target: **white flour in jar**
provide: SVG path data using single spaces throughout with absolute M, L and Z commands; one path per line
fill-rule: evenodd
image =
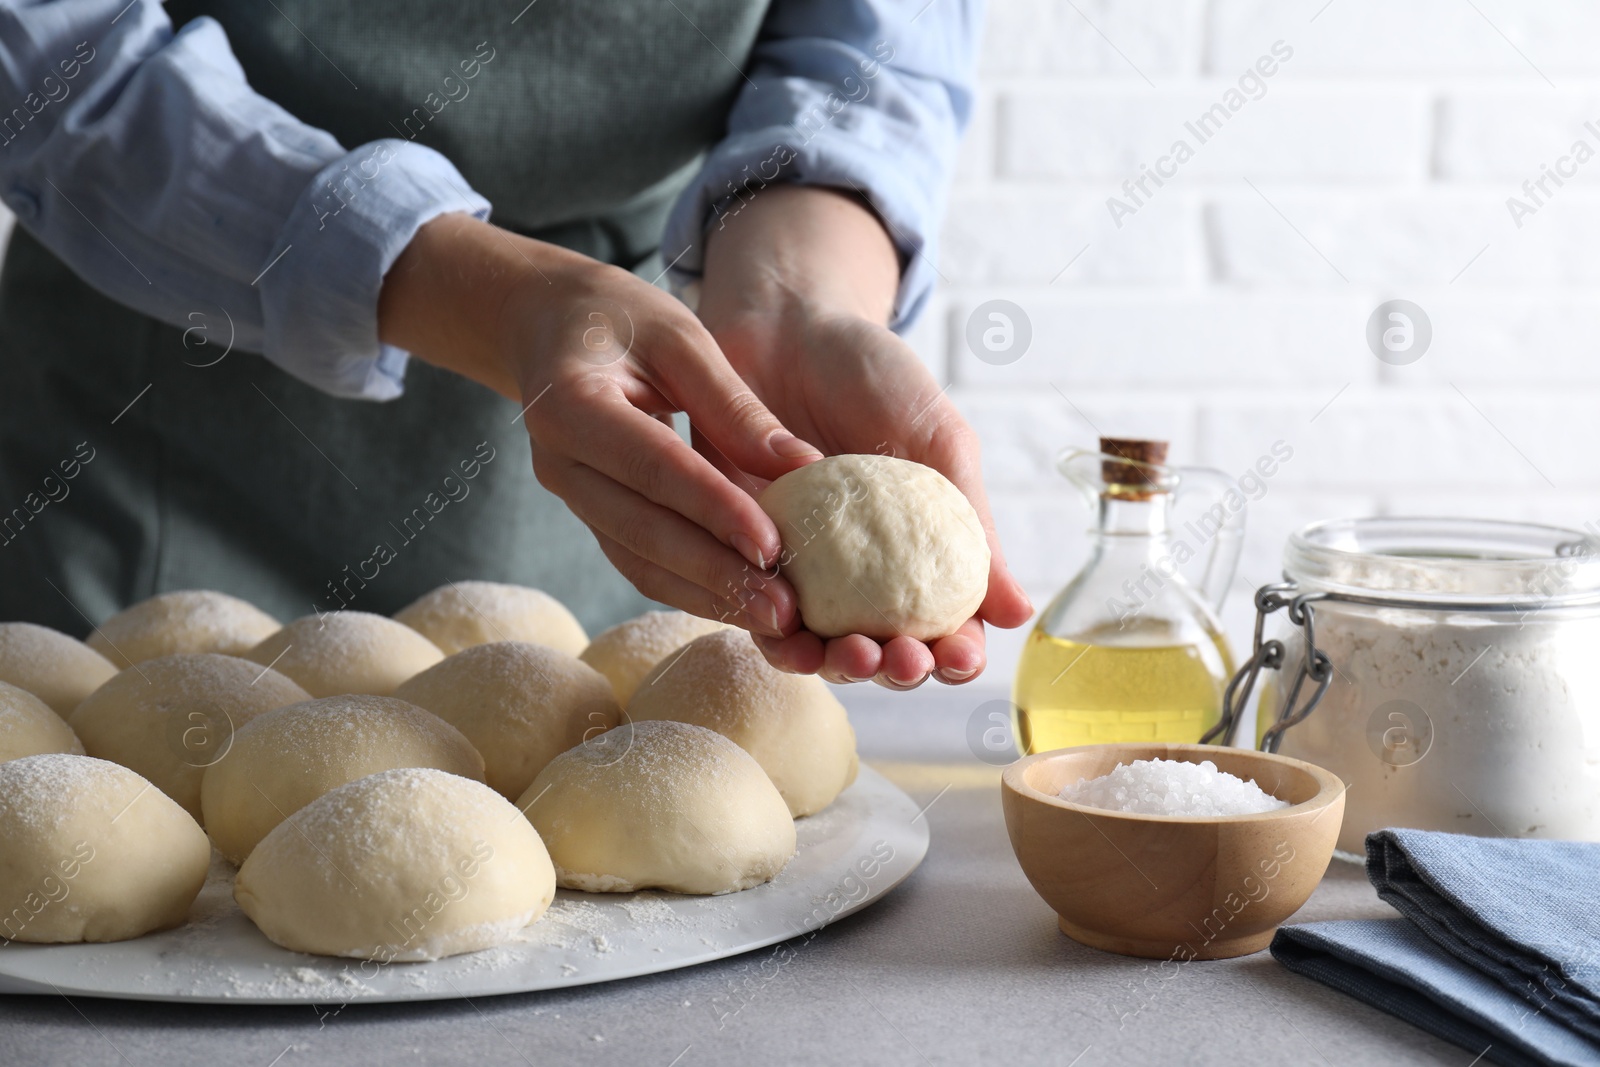
M 1326 767 L 1349 786 L 1339 849 L 1362 854 L 1366 833 L 1385 827 L 1404 826 L 1490 836 L 1600 840 L 1600 619 L 1591 610 L 1555 609 L 1532 613 L 1404 610 L 1324 601 L 1315 604 L 1316 641 L 1337 669 L 1325 697 L 1306 720 L 1285 732 L 1279 752 Z M 1284 687 L 1281 675 L 1264 694 L 1260 715 L 1275 715 Z M 1287 642 L 1286 670 L 1299 670 L 1304 649 L 1297 632 Z

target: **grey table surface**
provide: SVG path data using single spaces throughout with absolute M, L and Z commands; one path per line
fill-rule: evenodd
M 1057 932 L 1051 912 L 1026 883 L 1007 845 L 995 769 L 976 758 L 968 748 L 968 724 L 997 693 L 930 686 L 906 695 L 859 686 L 844 692 L 865 757 L 927 807 L 932 846 L 924 865 L 884 900 L 807 938 L 739 957 L 643 978 L 560 991 L 455 1001 L 386 1005 L 233 1007 L 36 996 L 0 996 L 0 1065 L 89 1064 L 295 1067 L 306 1064 L 538 1065 L 566 1063 L 691 1067 L 714 1064 L 865 1062 L 914 1065 L 993 1063 L 1093 1067 L 1110 1064 L 1433 1064 L 1468 1067 L 1476 1056 L 1281 968 L 1267 953 L 1158 972 L 1153 962 L 1113 956 L 1077 944 Z M 1337 862 L 1295 921 L 1392 915 L 1355 865 Z

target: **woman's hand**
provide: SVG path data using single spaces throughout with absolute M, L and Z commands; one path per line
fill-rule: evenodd
M 422 228 L 385 278 L 379 309 L 381 339 L 479 381 L 523 405 L 536 476 L 590 527 L 610 561 L 646 596 L 701 616 L 724 619 L 776 640 L 798 628 L 794 593 L 782 579 L 745 580 L 782 550 L 777 529 L 752 498 L 752 478 L 770 480 L 820 456 L 817 449 L 790 434 L 737 375 L 696 317 L 677 300 L 628 273 L 558 247 L 520 237 L 463 215 L 445 215 Z M 672 429 L 671 414 L 688 411 L 702 448 L 697 453 Z M 745 472 L 736 486 L 723 471 Z
M 982 486 L 977 437 L 911 349 L 886 327 L 900 276 L 895 251 L 877 217 L 856 199 L 824 189 L 772 186 L 761 190 L 710 238 L 699 313 L 729 361 L 764 403 L 794 432 L 829 454 L 881 453 L 921 462 L 944 473 L 973 502 L 987 533 L 992 556 L 988 590 L 977 617 L 931 645 L 903 636 L 881 643 L 859 634 L 824 641 L 807 631 L 756 640 L 774 664 L 792 671 L 819 672 L 833 681 L 873 679 L 892 688 L 914 688 L 930 675 L 954 685 L 974 679 L 985 664 L 983 622 L 1010 629 L 1027 621 L 1033 608 L 1006 567 Z M 737 482 L 742 477 L 735 459 L 698 435 L 695 441 L 707 458 Z

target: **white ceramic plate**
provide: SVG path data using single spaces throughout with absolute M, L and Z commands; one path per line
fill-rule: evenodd
M 929 841 L 927 823 L 910 797 L 865 765 L 854 785 L 823 813 L 797 821 L 799 851 L 777 879 L 757 888 L 716 898 L 648 892 L 615 895 L 560 892 L 548 913 L 505 946 L 433 962 L 380 964 L 293 953 L 268 942 L 232 901 L 232 868 L 218 860 L 184 927 L 128 941 L 106 944 L 40 945 L 0 942 L 0 993 L 91 995 L 127 999 L 247 1004 L 312 1003 L 335 1012 L 341 1004 L 476 997 L 595 983 L 665 971 L 754 950 L 804 934 L 872 903 L 904 880 L 925 856 Z

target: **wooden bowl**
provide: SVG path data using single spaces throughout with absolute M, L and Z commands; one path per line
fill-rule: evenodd
M 1003 771 L 1002 796 L 1005 818 L 1014 853 L 1033 887 L 1058 914 L 1060 930 L 1083 944 L 1124 955 L 1177 960 L 1230 958 L 1266 948 L 1277 926 L 1301 907 L 1322 877 L 1331 858 L 1344 812 L 1344 786 L 1336 776 L 1310 763 L 1251 750 L 1196 744 L 1103 744 L 1062 749 L 1023 757 Z M 1210 760 L 1222 771 L 1250 780 L 1291 807 L 1259 814 L 1213 817 L 1158 816 L 1116 812 L 1060 800 L 1062 786 L 1104 775 L 1120 764 L 1157 758 L 1195 763 Z

